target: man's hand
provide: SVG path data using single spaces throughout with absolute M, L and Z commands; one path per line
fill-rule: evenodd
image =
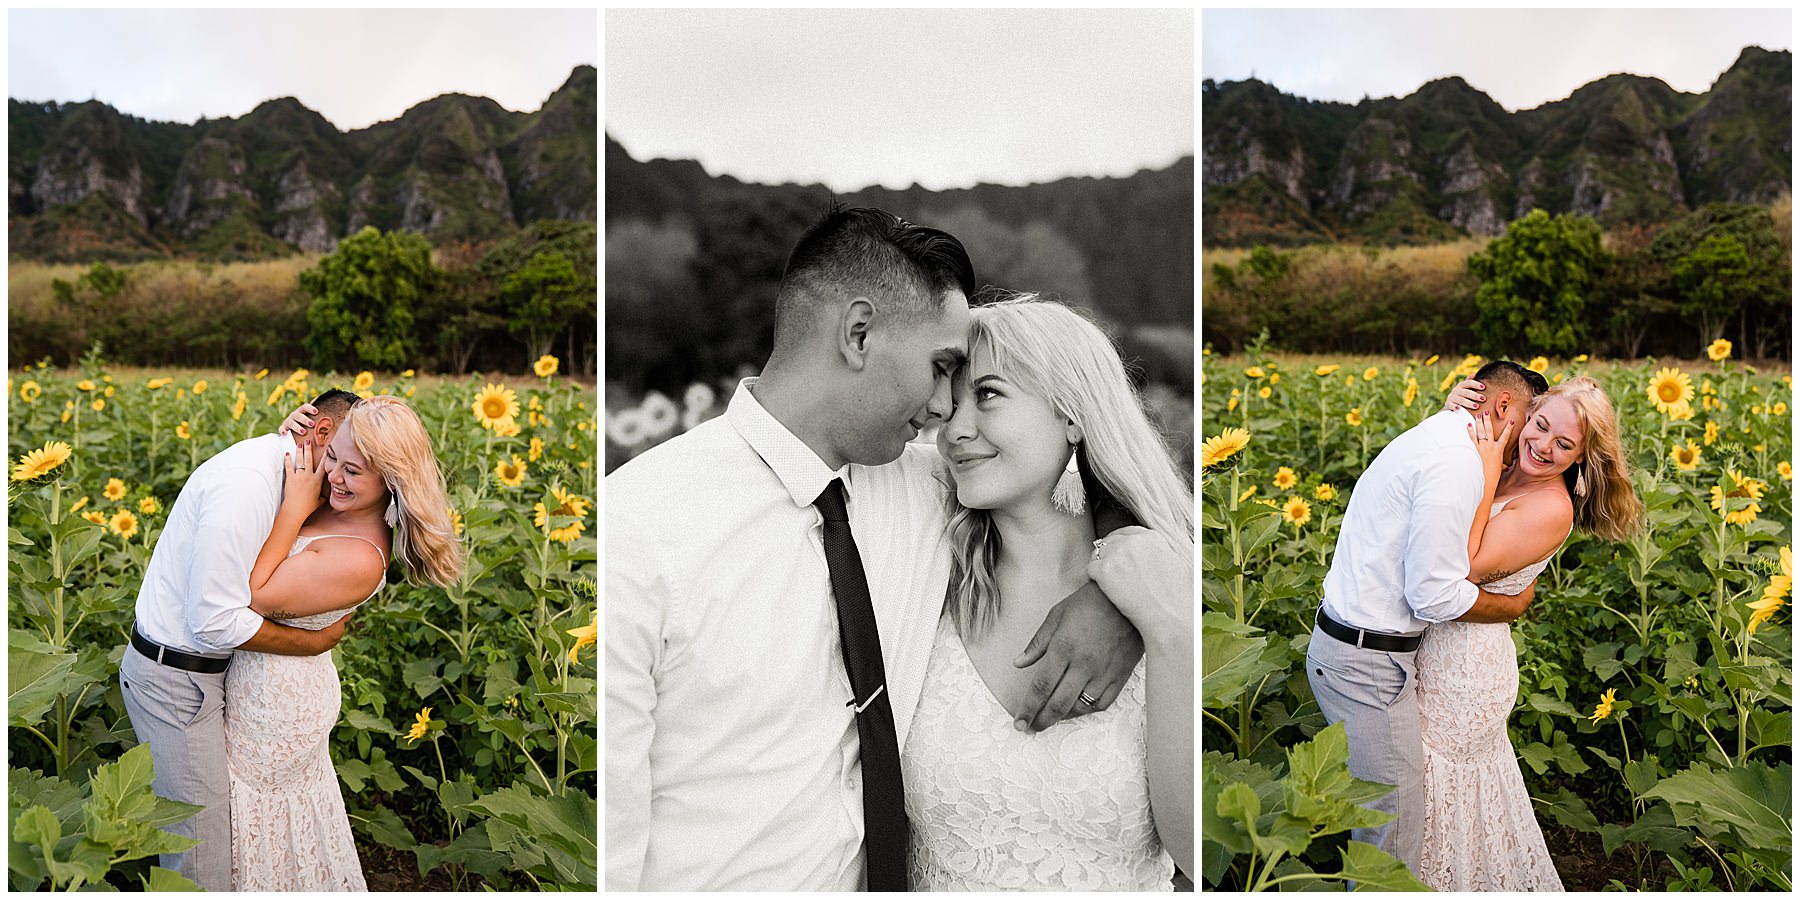
M 266 621 L 251 639 L 240 645 L 236 649 L 280 655 L 295 656 L 315 656 L 331 651 L 344 637 L 348 621 L 354 612 L 325 627 L 316 631 L 278 624 L 272 621 Z
M 1490 593 L 1484 590 L 1480 591 L 1476 603 L 1463 615 L 1457 618 L 1456 621 L 1476 623 L 1508 623 L 1522 615 L 1535 596 L 1535 579 L 1526 589 L 1516 596 Z
M 1054 606 L 1026 648 L 1012 664 L 1021 669 L 1043 661 L 1038 673 L 1031 680 L 1015 728 L 1040 732 L 1064 718 L 1107 709 L 1117 696 L 1145 651 L 1142 638 L 1126 618 L 1111 603 L 1097 586 L 1090 582 Z M 1079 701 L 1083 691 L 1097 700 L 1092 705 Z

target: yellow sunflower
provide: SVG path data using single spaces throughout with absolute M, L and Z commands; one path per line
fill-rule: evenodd
M 97 385 L 92 380 L 84 379 L 76 384 L 78 389 L 84 392 L 91 392 L 97 389 Z
M 175 432 L 178 438 L 185 440 L 191 439 L 191 430 L 188 421 L 182 421 L 176 427 Z
M 1246 377 L 1254 379 L 1262 378 L 1265 374 L 1263 369 L 1258 366 L 1253 366 L 1246 369 L 1244 373 Z
M 60 441 L 49 441 L 41 448 L 29 451 L 21 457 L 12 472 L 11 480 L 17 482 L 34 480 L 52 472 L 67 462 L 72 453 L 72 448 L 68 443 Z
M 541 437 L 533 436 L 529 442 L 527 458 L 528 462 L 535 462 L 541 457 L 544 447 Z
M 415 721 L 406 736 L 408 740 L 416 741 L 422 738 L 427 734 L 431 720 L 430 715 L 431 707 L 424 707 L 416 716 Z
M 95 524 L 101 525 L 105 525 L 107 521 L 105 514 L 97 510 L 90 510 L 80 513 L 83 518 Z
M 545 354 L 537 359 L 533 364 L 534 374 L 541 378 L 546 378 L 556 373 L 559 368 L 559 360 L 553 355 Z
M 493 428 L 495 424 L 504 419 L 515 419 L 520 410 L 516 392 L 501 385 L 489 383 L 481 390 L 473 401 L 472 408 L 475 416 L 484 428 Z
M 1360 407 L 1350 409 L 1350 411 L 1344 417 L 1347 424 L 1357 427 L 1363 425 L 1363 418 Z
M 1790 463 L 1784 460 L 1777 464 L 1777 470 L 1779 475 L 1785 480 L 1791 480 L 1792 467 Z
M 1410 408 L 1416 400 L 1419 394 L 1419 386 L 1417 380 L 1413 378 L 1409 378 L 1402 399 L 1405 406 Z
M 145 515 L 153 515 L 158 511 L 159 507 L 157 501 L 152 497 L 144 497 L 139 502 L 138 507 L 140 512 Z
M 41 387 L 35 380 L 27 380 L 21 386 L 19 390 L 21 400 L 27 403 L 34 403 L 41 395 Z
M 239 392 L 232 410 L 232 417 L 234 421 L 239 420 L 247 408 L 248 401 L 248 397 L 245 393 Z
M 127 491 L 125 483 L 121 480 L 117 478 L 109 478 L 102 492 L 104 497 L 110 501 L 116 502 L 122 499 L 125 495 Z
M 502 459 L 497 462 L 495 472 L 497 479 L 507 486 L 517 486 L 522 483 L 527 469 L 527 463 L 514 454 L 509 459 Z
M 192 387 L 192 393 L 196 395 L 204 393 L 207 387 L 207 382 L 203 378 L 195 382 Z
M 1315 368 L 1315 375 L 1322 377 L 1327 376 L 1337 371 L 1341 367 L 1337 364 L 1330 364 L 1328 365 L 1322 365 Z
M 1290 490 L 1298 481 L 1296 474 L 1290 467 L 1283 466 L 1278 469 L 1273 481 L 1274 486 L 1282 490 Z
M 1711 446 L 1716 442 L 1719 431 L 1717 423 L 1713 421 L 1708 421 L 1705 426 L 1703 433 L 1703 446 Z
M 1701 448 L 1690 440 L 1684 445 L 1674 445 L 1671 450 L 1671 459 L 1678 468 L 1683 471 L 1693 471 L 1697 466 L 1701 458 Z
M 111 518 L 109 524 L 110 529 L 116 534 L 127 540 L 135 536 L 138 531 L 139 523 L 137 516 L 127 509 L 119 509 Z
M 105 399 L 102 397 L 97 397 L 92 401 L 91 408 L 95 411 L 100 411 L 104 410 L 106 403 Z
M 1362 376 L 1364 381 L 1373 381 L 1379 374 L 1379 369 L 1373 365 L 1364 370 Z
M 1320 501 L 1330 501 L 1334 499 L 1336 494 L 1335 489 L 1330 483 L 1321 483 L 1315 490 L 1316 499 Z
M 1767 485 L 1759 480 L 1745 477 L 1735 470 L 1731 470 L 1727 472 L 1734 484 L 1733 490 L 1726 492 L 1716 485 L 1710 487 L 1710 505 L 1712 509 L 1721 513 L 1728 524 L 1743 525 L 1754 521 L 1760 512 L 1760 500 Z M 1725 510 L 1725 502 L 1727 498 L 1749 499 L 1751 502 L 1735 510 Z
M 508 417 L 496 421 L 492 426 L 493 430 L 498 437 L 510 437 L 518 435 L 521 430 L 515 419 Z
M 369 390 L 374 383 L 375 378 L 371 371 L 365 370 L 356 375 L 351 388 L 352 392 L 360 392 Z
M 1667 412 L 1672 421 L 1681 421 L 1692 420 L 1694 413 L 1692 406 L 1688 402 L 1684 401 L 1670 407 Z
M 1772 576 L 1769 584 L 1760 599 L 1746 604 L 1753 611 L 1748 623 L 1747 633 L 1753 634 L 1758 625 L 1772 617 L 1784 605 L 1792 587 L 1792 559 L 1790 547 L 1781 547 L 1780 552 L 1780 574 Z
M 586 647 L 595 645 L 597 640 L 597 615 L 594 623 L 576 628 L 567 630 L 566 633 L 577 638 L 576 642 L 570 649 L 568 657 L 571 664 L 578 663 L 578 652 Z
M 1546 373 L 1549 363 L 1548 359 L 1543 356 L 1536 356 L 1527 363 L 1526 368 L 1541 374 Z
M 550 517 L 557 516 L 585 517 L 589 505 L 587 500 L 558 486 L 552 486 L 552 494 L 559 505 L 551 510 L 541 501 L 534 504 L 534 524 L 541 529 L 547 529 Z M 566 543 L 580 536 L 586 527 L 584 521 L 578 521 L 570 525 L 549 531 L 550 540 Z
M 1423 362 L 1422 366 L 1430 366 L 1436 363 L 1439 359 L 1439 355 L 1433 354 Z
M 454 530 L 457 535 L 461 535 L 464 530 L 464 525 L 463 518 L 460 512 L 451 509 L 450 517 Z
M 1310 503 L 1297 496 L 1289 498 L 1285 505 L 1281 509 L 1281 513 L 1284 519 L 1298 528 L 1305 525 L 1310 521 L 1311 515 Z
M 1611 715 L 1616 697 L 1616 689 L 1608 689 L 1602 696 L 1590 720 L 1595 724 L 1605 719 Z
M 1201 468 L 1208 468 L 1226 460 L 1246 448 L 1251 434 L 1245 429 L 1227 427 L 1219 435 L 1206 439 L 1201 448 Z
M 1647 389 L 1647 395 L 1658 411 L 1673 415 L 1673 410 L 1678 406 L 1685 405 L 1695 396 L 1690 376 L 1676 368 L 1662 368 L 1652 379 Z
M 1266 399 L 1270 397 L 1272 392 L 1270 387 L 1266 386 L 1258 390 L 1258 398 Z
M 1721 338 L 1711 343 L 1706 350 L 1709 360 L 1716 362 L 1721 361 L 1729 357 L 1732 349 L 1731 341 Z
M 254 380 L 263 380 L 269 373 L 269 369 L 264 368 L 254 375 Z
M 153 378 L 146 382 L 146 388 L 150 390 L 158 390 L 172 383 L 174 379 L 170 377 Z

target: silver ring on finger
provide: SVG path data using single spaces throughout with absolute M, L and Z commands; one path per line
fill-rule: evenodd
M 1093 559 L 1098 560 L 1103 557 L 1103 551 L 1107 542 L 1103 539 L 1096 539 L 1093 543 L 1094 550 L 1092 555 Z
M 1091 696 L 1084 690 L 1079 695 L 1079 700 L 1088 706 L 1093 707 L 1098 705 L 1098 699 Z

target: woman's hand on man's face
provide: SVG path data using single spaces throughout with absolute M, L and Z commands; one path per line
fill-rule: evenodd
M 298 447 L 284 454 L 284 489 L 282 503 L 309 514 L 324 502 L 323 491 L 326 473 L 322 458 L 323 451 L 316 450 L 311 442 L 302 441 Z

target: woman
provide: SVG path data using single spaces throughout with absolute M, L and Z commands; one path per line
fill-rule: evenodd
M 463 560 L 449 519 L 447 498 L 429 437 L 417 415 L 398 398 L 377 396 L 355 404 L 319 458 L 308 442 L 288 456 L 283 498 L 270 533 L 250 573 L 251 608 L 267 618 L 301 628 L 322 629 L 374 597 L 384 583 L 392 550 L 411 580 L 448 587 L 460 576 Z M 228 671 L 224 709 L 230 777 L 233 890 L 367 890 L 327 743 L 339 713 L 342 692 L 331 656 L 298 657 L 238 651 Z M 304 406 L 289 422 L 309 425 Z
M 946 606 L 928 666 L 926 685 L 901 758 L 911 830 L 910 879 L 913 889 L 1048 889 L 1170 890 L 1173 862 L 1193 872 L 1193 497 L 1131 389 L 1116 350 L 1096 327 L 1066 307 L 1025 297 L 973 309 L 969 360 L 954 385 L 955 412 L 936 438 L 954 486 L 949 527 L 954 560 Z M 1032 735 L 1015 729 L 1016 710 L 1037 668 L 1014 669 L 1011 658 L 1028 642 L 1056 598 L 1067 596 L 1092 576 L 1144 637 L 1148 655 L 1109 708 Z M 1081 500 L 1077 465 L 1084 464 L 1144 527 L 1123 528 L 1099 542 Z M 1082 702 L 1104 705 L 1107 698 L 1082 697 Z
M 1419 880 L 1438 890 L 1563 890 L 1532 808 L 1505 725 L 1518 693 L 1517 661 L 1508 623 L 1481 624 L 1452 621 L 1427 628 L 1416 658 L 1423 741 L 1425 825 Z M 1469 429 L 1484 464 L 1484 493 L 1469 535 L 1470 579 L 1491 593 L 1518 594 L 1547 566 L 1574 527 L 1607 540 L 1625 539 L 1636 527 L 1643 507 L 1633 491 L 1610 400 L 1592 377 L 1580 376 L 1560 383 L 1534 400 L 1515 442 L 1509 423 L 1497 436 L 1484 418 Z M 1473 403 L 1480 384 L 1470 381 L 1459 385 L 1446 403 L 1449 409 Z M 1504 468 L 1503 455 L 1516 445 L 1516 462 Z

